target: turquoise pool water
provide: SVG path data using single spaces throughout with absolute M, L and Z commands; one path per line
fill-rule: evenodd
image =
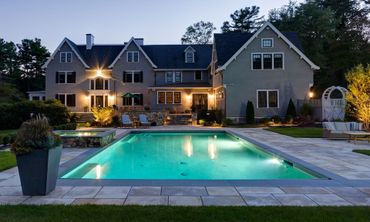
M 263 151 L 251 143 L 224 132 L 214 132 L 198 133 L 200 132 L 162 133 L 155 132 L 149 133 L 143 132 L 130 134 L 91 158 L 63 176 L 62 178 L 91 179 L 160 179 L 186 180 L 190 179 L 197 180 L 237 180 L 260 179 L 312 179 L 316 177 L 268 153 Z
M 63 136 L 70 137 L 82 137 L 95 136 L 102 132 L 100 131 L 56 131 L 57 134 L 63 137 Z

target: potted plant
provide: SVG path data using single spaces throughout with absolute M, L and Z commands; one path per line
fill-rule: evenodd
M 37 116 L 36 118 L 27 121 L 22 124 L 12 145 L 12 152 L 16 153 L 16 157 L 22 189 L 24 195 L 46 195 L 55 189 L 57 178 L 62 146 L 60 137 L 58 135 L 54 134 L 50 126 L 46 117 Z

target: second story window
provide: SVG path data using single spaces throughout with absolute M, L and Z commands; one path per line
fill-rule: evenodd
M 202 71 L 195 71 L 195 74 L 194 79 L 197 80 L 202 80 Z
M 194 52 L 190 51 L 188 52 L 186 52 L 185 55 L 185 63 L 194 63 L 194 59 L 195 61 L 194 56 Z
M 252 53 L 252 62 L 251 67 L 252 65 L 252 70 L 271 70 L 284 69 L 284 57 L 283 53 Z
M 76 72 L 66 71 L 58 71 L 60 72 L 56 72 L 56 83 L 76 83 Z
M 124 70 L 123 75 L 122 81 L 125 83 L 143 83 L 143 72 L 141 71 L 125 71 Z
M 95 79 L 91 79 L 90 82 L 90 90 L 109 90 L 110 86 L 109 85 L 109 81 L 110 80 L 101 78 L 97 78 Z
M 130 63 L 138 63 L 139 61 L 139 52 L 137 51 L 128 51 L 127 54 L 127 62 Z
M 54 97 L 58 100 L 64 105 L 68 107 L 75 107 L 76 105 L 76 95 L 74 94 L 69 94 L 64 93 L 60 94 L 56 94 L 56 97 Z
M 167 72 L 166 71 L 165 76 L 166 79 L 165 79 L 167 83 L 177 83 L 182 82 L 182 73 L 180 72 Z
M 71 63 L 72 61 L 72 52 L 60 52 L 60 63 Z
M 273 48 L 273 39 L 271 38 L 263 38 L 261 41 L 261 47 L 264 48 Z

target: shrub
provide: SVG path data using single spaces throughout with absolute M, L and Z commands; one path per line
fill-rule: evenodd
M 202 109 L 204 110 L 198 110 L 197 113 L 197 118 L 198 120 L 202 119 L 204 120 L 206 124 L 211 124 L 215 123 L 220 124 L 222 123 L 223 115 L 222 111 L 220 110 L 215 110 L 217 109 L 212 110 L 208 110 Z
M 45 116 L 48 118 L 50 125 L 59 125 L 71 122 L 70 114 L 67 108 L 58 101 L 54 100 L 44 101 L 24 101 L 12 103 L 4 103 L 0 104 L 0 129 L 18 129 L 24 121 L 29 120 L 33 114 L 33 116 L 40 115 Z
M 120 127 L 122 124 L 120 117 L 118 115 L 114 115 L 112 118 L 112 126 L 116 127 Z
M 37 150 L 50 149 L 55 147 L 61 144 L 61 140 L 59 136 L 53 133 L 53 132 L 46 117 L 37 116 L 37 117 L 29 120 L 23 123 L 17 134 L 15 141 L 12 145 L 12 152 L 18 155 L 32 152 L 33 150 Z
M 93 107 L 92 110 L 93 115 L 95 120 L 99 125 L 100 126 L 106 126 L 110 124 L 112 120 L 113 112 L 114 111 L 112 107 Z
M 277 115 L 276 115 L 272 117 L 271 116 L 271 121 L 275 123 L 276 124 L 281 123 L 281 117 Z
M 300 114 L 305 117 L 311 117 L 313 114 L 314 109 L 313 106 L 307 103 L 304 103 L 301 108 L 300 110 Z
M 56 126 L 53 127 L 54 130 L 75 130 L 77 127 L 77 123 L 73 122 L 75 123 L 69 123 Z
M 225 118 L 222 120 L 222 125 L 223 127 L 232 125 L 233 123 L 233 121 L 231 119 Z
M 2 144 L 5 145 L 9 144 L 11 139 L 10 140 L 10 136 L 8 135 L 7 135 L 3 137 L 2 140 Z
M 272 120 L 269 118 L 262 118 L 257 121 L 261 124 L 267 124 Z
M 292 100 L 293 99 L 290 99 L 288 105 L 286 114 L 287 118 L 289 116 L 293 118 L 295 118 L 297 115 L 295 106 Z
M 254 108 L 253 103 L 250 101 L 247 102 L 246 113 L 246 122 L 247 124 L 251 124 L 255 123 L 255 119 Z

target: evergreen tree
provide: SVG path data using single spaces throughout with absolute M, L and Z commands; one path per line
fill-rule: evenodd
M 201 21 L 190 26 L 186 29 L 186 33 L 182 36 L 181 40 L 182 44 L 208 44 L 211 42 L 213 31 L 216 29 L 211 22 L 207 22 Z
M 263 16 L 259 16 L 259 7 L 255 6 L 251 6 L 253 7 L 246 7 L 239 10 L 236 10 L 232 15 L 231 13 L 230 17 L 232 21 L 225 21 L 222 26 L 221 29 L 223 33 L 232 32 L 246 32 L 251 33 L 258 29 L 261 25 L 263 22 Z
M 254 108 L 253 103 L 250 101 L 247 102 L 246 113 L 246 122 L 247 124 L 251 124 L 255 123 L 255 119 Z

